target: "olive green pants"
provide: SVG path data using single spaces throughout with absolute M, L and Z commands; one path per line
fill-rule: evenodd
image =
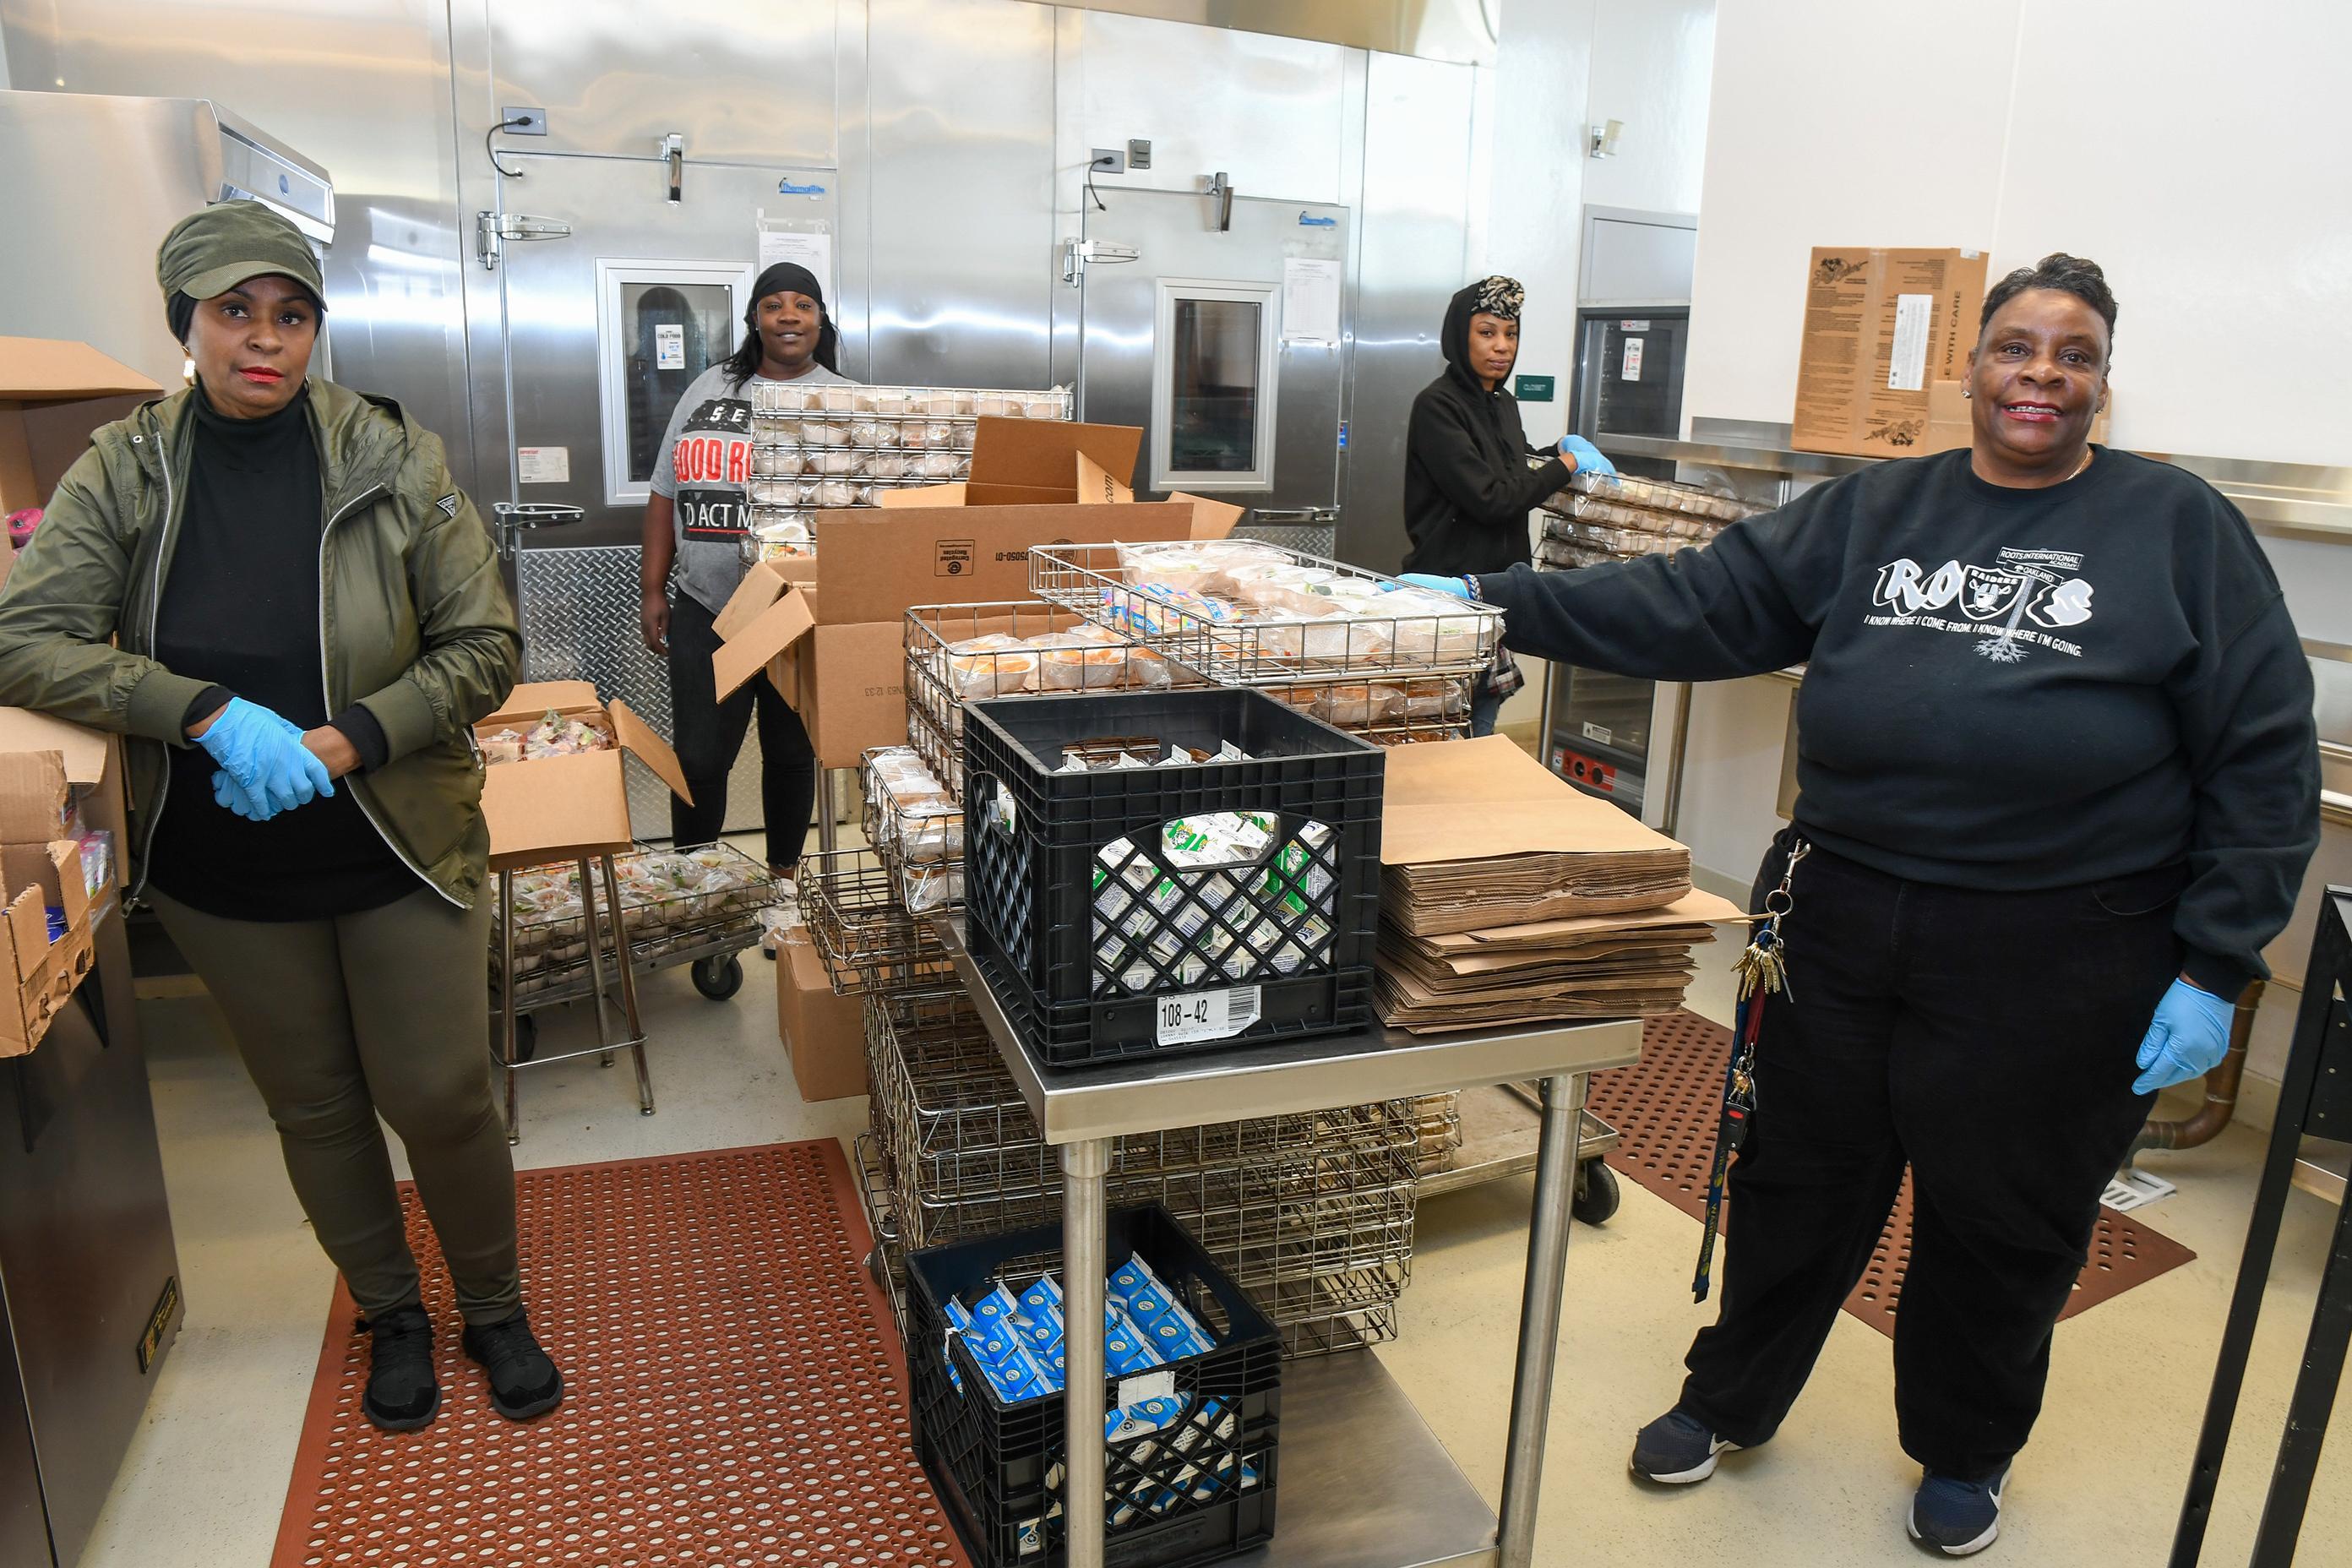
M 419 1270 L 409 1247 L 380 1117 L 400 1137 L 468 1323 L 499 1322 L 520 1305 L 513 1166 L 490 1084 L 487 976 L 489 900 L 461 911 L 428 889 L 379 909 L 331 920 L 285 923 L 236 921 L 201 913 L 152 890 L 147 894 L 165 929 L 224 1013 L 238 1051 L 278 1129 L 290 1181 L 316 1235 L 366 1315 L 419 1303 Z

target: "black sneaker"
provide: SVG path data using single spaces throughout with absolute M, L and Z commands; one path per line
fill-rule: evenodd
M 559 1405 L 563 1391 L 561 1373 L 532 1335 L 524 1310 L 519 1308 L 511 1317 L 496 1324 L 465 1327 L 462 1342 L 467 1356 L 487 1369 L 494 1408 L 509 1419 L 524 1422 Z
M 1702 1481 L 1713 1474 L 1719 1454 L 1740 1447 L 1713 1433 L 1705 1423 L 1677 1407 L 1641 1429 L 1629 1464 L 1637 1477 L 1662 1485 L 1686 1485 Z
M 373 1337 L 371 1370 L 362 1399 L 363 1415 L 378 1428 L 396 1432 L 415 1431 L 430 1424 L 437 1413 L 442 1396 L 435 1371 L 431 1320 L 420 1307 L 399 1308 L 358 1324 Z
M 1906 1521 L 1908 1536 L 1948 1556 L 1969 1556 L 1990 1546 L 1997 1537 L 2009 1464 L 1990 1477 L 1974 1480 L 1926 1471 Z

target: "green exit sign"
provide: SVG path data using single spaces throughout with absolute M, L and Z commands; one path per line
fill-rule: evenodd
M 1516 399 L 1525 402 L 1549 402 L 1555 400 L 1556 378 L 1550 375 L 1520 374 L 1515 378 L 1514 389 Z

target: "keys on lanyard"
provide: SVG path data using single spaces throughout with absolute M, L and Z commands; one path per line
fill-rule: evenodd
M 1748 946 L 1734 964 L 1738 996 L 1732 1056 L 1727 1065 L 1715 1154 L 1710 1173 L 1700 1253 L 1692 1288 L 1695 1302 L 1704 1302 L 1710 1290 L 1713 1256 L 1718 1234 L 1726 1178 L 1730 1160 L 1744 1140 L 1755 1106 L 1754 1061 L 1766 998 L 1777 991 L 1793 998 L 1785 964 L 1781 923 L 1794 907 L 1791 887 L 1795 868 L 1811 850 L 1802 838 L 1791 842 L 1780 883 L 1766 897 L 1764 913 Z

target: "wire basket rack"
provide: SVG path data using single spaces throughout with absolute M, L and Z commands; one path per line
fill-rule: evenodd
M 1416 1148 L 1419 1174 L 1426 1176 L 1450 1168 L 1465 1141 L 1459 1093 L 1451 1092 L 1422 1097 L 1412 1102 L 1417 1131 Z
M 898 1231 L 890 1186 L 888 1167 L 874 1131 L 860 1132 L 853 1141 L 852 1156 L 861 1208 L 876 1247 L 866 1261 L 870 1273 L 888 1296 L 894 1315 L 904 1327 L 906 1282 L 904 1258 L 906 1250 Z
M 913 607 L 905 617 L 906 680 L 911 743 L 951 792 L 961 795 L 963 711 L 967 701 L 1035 692 L 1154 689 L 1201 683 L 1201 677 L 1171 666 L 1158 655 L 1063 606 L 1031 600 Z
M 1399 1100 L 1311 1114 L 1257 1119 L 1124 1138 L 1115 1142 L 1107 1190 L 1112 1204 L 1160 1202 L 1179 1216 L 1213 1258 L 1265 1302 L 1300 1354 L 1352 1347 L 1394 1336 L 1394 1301 L 1410 1279 L 1418 1131 L 1413 1101 Z M 895 1246 L 916 1248 L 1053 1220 L 1061 1211 L 1058 1166 L 962 993 L 944 991 L 867 998 L 866 1017 L 875 1159 L 887 1188 Z
M 812 384 L 756 380 L 750 384 L 754 425 L 781 416 L 815 416 L 832 419 L 918 420 L 970 420 L 985 416 L 1066 421 L 1071 416 L 1072 394 L 1066 389 L 1033 390 L 827 383 Z
M 929 918 L 911 916 L 898 898 L 898 878 L 881 857 L 867 849 L 848 849 L 803 856 L 795 875 L 803 914 L 836 994 L 870 995 L 896 991 L 952 985 L 955 982 L 951 963 Z
M 761 911 L 778 902 L 779 887 L 769 870 L 728 845 L 714 845 L 683 850 L 641 847 L 614 859 L 631 963 L 641 973 L 750 947 L 759 941 Z M 587 994 L 593 984 L 588 945 L 588 902 L 601 914 L 606 906 L 604 889 L 593 880 L 583 891 L 578 865 L 562 863 L 515 874 L 513 930 L 514 995 L 518 1008 L 552 1005 Z M 494 989 L 501 973 L 503 943 L 494 929 L 490 944 L 490 974 Z M 613 952 L 609 935 L 602 944 L 607 956 Z
M 963 860 L 963 813 L 959 799 L 919 751 L 909 746 L 871 748 L 861 755 L 859 769 L 863 829 L 866 839 L 895 879 L 900 903 L 911 915 L 921 916 L 958 906 L 962 902 Z
M 1220 684 L 1265 688 L 1312 683 L 1406 682 L 1439 675 L 1475 676 L 1489 667 L 1503 627 L 1500 611 L 1411 588 L 1357 567 L 1257 542 L 1226 542 L 1223 557 L 1183 556 L 1176 547 L 1109 544 L 1055 544 L 1031 550 L 1031 584 L 1034 595 L 1132 637 L 1170 660 Z M 1225 572 L 1195 572 L 1200 592 L 1168 585 L 1166 562 L 1205 559 L 1232 563 Z

